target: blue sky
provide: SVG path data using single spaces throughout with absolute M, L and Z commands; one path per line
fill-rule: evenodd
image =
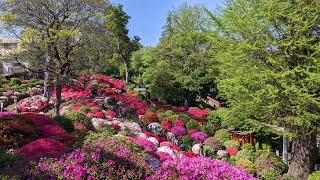
M 133 35 L 138 35 L 141 39 L 140 43 L 146 46 L 148 45 L 155 46 L 158 42 L 162 32 L 162 28 L 165 24 L 168 11 L 173 9 L 175 7 L 179 6 L 181 3 L 186 2 L 191 5 L 192 4 L 205 4 L 209 10 L 214 10 L 218 6 L 223 6 L 223 0 L 111 0 L 111 2 L 118 4 L 123 4 L 125 12 L 131 17 L 128 24 L 129 34 L 130 37 L 133 37 Z

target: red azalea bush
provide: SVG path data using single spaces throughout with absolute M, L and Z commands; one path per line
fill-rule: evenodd
M 170 130 L 172 126 L 170 125 L 172 124 L 167 121 L 163 121 L 162 123 L 161 121 L 161 127 L 162 127 L 166 130 Z
M 198 157 L 199 155 L 191 151 L 187 152 L 183 152 L 183 156 L 184 155 L 188 157 Z
M 106 119 L 105 113 L 104 115 L 103 113 L 99 111 L 95 113 L 95 116 L 100 119 Z
M 40 137 L 40 132 L 41 132 L 37 125 L 32 119 L 28 118 L 21 118 L 21 116 L 17 115 L 14 115 L 6 117 L 1 117 L 0 120 L 0 149 L 3 149 L 18 148 Z
M 191 129 L 188 131 L 188 135 L 192 135 L 194 133 L 199 131 L 196 129 Z
M 238 149 L 236 148 L 231 148 L 233 147 L 229 148 L 226 148 L 226 150 L 228 153 L 228 154 L 232 155 L 236 155 L 238 153 Z
M 37 140 L 29 143 L 23 146 L 14 153 L 19 154 L 24 156 L 30 159 L 34 158 L 49 157 L 58 157 L 65 151 L 66 147 L 65 145 L 53 139 L 47 138 L 41 138 Z
M 174 126 L 183 127 L 184 127 L 185 123 L 184 125 L 184 121 L 180 120 L 176 120 L 174 123 Z
M 105 112 L 107 113 L 107 115 L 111 118 L 117 117 L 116 116 L 116 112 L 112 111 L 113 110 L 109 110 Z
M 75 126 L 75 130 L 86 131 L 88 130 L 88 128 L 80 123 Z
M 211 110 L 204 109 L 204 110 L 199 109 L 191 107 L 190 107 L 188 111 L 189 114 L 195 117 L 200 118 L 206 118 L 207 116 L 211 111 Z
M 59 135 L 66 133 L 66 131 L 57 125 L 55 121 L 50 117 L 46 115 L 42 114 L 29 113 L 26 113 L 17 115 L 19 118 L 26 119 L 31 119 L 37 124 L 41 131 L 41 137 L 46 138 Z
M 56 136 L 66 133 L 66 131 L 60 127 L 56 125 L 45 125 L 41 127 L 42 133 L 42 137 L 44 138 L 48 138 L 54 136 Z

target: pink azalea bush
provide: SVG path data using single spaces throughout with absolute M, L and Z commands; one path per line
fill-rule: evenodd
M 208 136 L 203 132 L 196 132 L 192 134 L 191 137 L 194 141 L 199 141 L 204 142 L 207 138 Z
M 51 179 L 61 178 L 64 179 L 112 179 L 116 177 L 119 179 L 143 179 L 148 176 L 153 172 L 152 166 L 147 163 L 143 153 L 139 152 L 139 146 L 132 143 L 130 144 L 131 140 L 121 139 L 115 139 L 111 140 L 107 140 L 100 142 L 90 144 L 82 147 L 82 149 L 77 149 L 72 152 L 65 155 L 58 159 L 43 159 L 38 165 L 38 174 L 48 174 Z
M 141 139 L 137 141 L 137 144 L 141 145 L 140 146 L 145 148 L 146 150 L 151 151 L 156 151 L 157 149 L 153 142 L 150 141 L 146 139 Z
M 12 112 L 0 112 L 0 118 L 6 117 L 10 117 L 11 116 L 15 114 Z
M 185 128 L 177 126 L 172 128 L 171 127 L 171 131 L 174 135 L 179 136 L 183 136 L 187 133 L 186 132 Z
M 161 167 L 153 174 L 146 179 L 149 180 L 155 180 L 172 179 L 195 180 L 210 179 L 215 180 L 213 179 L 220 180 L 253 180 L 257 179 L 251 176 L 251 175 L 246 173 L 245 170 L 238 168 L 232 166 L 226 162 L 204 157 L 191 158 L 189 157 L 183 156 L 179 158 L 170 159 L 162 163 Z
M 238 153 L 238 149 L 236 148 L 231 148 L 233 147 L 229 148 L 226 148 L 226 150 L 228 153 L 228 154 L 232 155 L 236 155 Z
M 53 139 L 47 138 L 40 138 L 40 139 L 33 141 L 23 146 L 17 150 L 16 151 L 15 153 L 18 154 L 22 155 L 30 159 L 34 158 L 47 157 L 58 157 L 62 154 L 63 154 L 67 147 L 63 144 L 60 142 Z
M 17 103 L 17 108 L 22 112 L 39 112 L 44 110 L 53 104 L 53 102 L 50 102 L 48 103 L 46 98 L 44 96 L 40 95 L 36 95 L 36 96 L 29 97 L 21 100 Z
M 184 121 L 180 120 L 176 120 L 174 123 L 174 126 L 183 127 L 184 127 L 185 123 L 184 125 Z

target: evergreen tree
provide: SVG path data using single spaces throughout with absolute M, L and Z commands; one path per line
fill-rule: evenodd
M 319 77 L 320 69 L 320 17 L 319 0 L 298 0 L 292 1 L 270 0 L 228 0 L 226 8 L 222 11 L 220 19 L 216 18 L 221 26 L 221 47 L 219 57 L 221 64 L 221 80 L 218 86 L 222 96 L 227 99 L 229 108 L 228 115 L 230 122 L 247 122 L 258 126 L 273 125 L 284 127 L 285 132 L 292 136 L 291 158 L 288 173 L 301 179 L 307 179 L 308 174 L 313 171 L 316 152 L 316 136 L 320 115 L 320 100 L 319 93 L 320 81 Z

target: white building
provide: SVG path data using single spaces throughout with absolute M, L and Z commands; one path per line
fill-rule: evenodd
M 20 40 L 16 38 L 0 38 L 0 71 L 1 75 L 6 77 L 7 78 L 16 77 L 21 79 L 25 79 L 29 77 L 29 73 L 31 73 L 25 68 L 22 67 L 24 66 L 28 67 L 28 63 L 24 61 L 25 62 L 19 62 L 19 63 L 14 60 L 10 60 L 5 56 L 8 55 L 15 50 L 19 48 L 20 42 Z

